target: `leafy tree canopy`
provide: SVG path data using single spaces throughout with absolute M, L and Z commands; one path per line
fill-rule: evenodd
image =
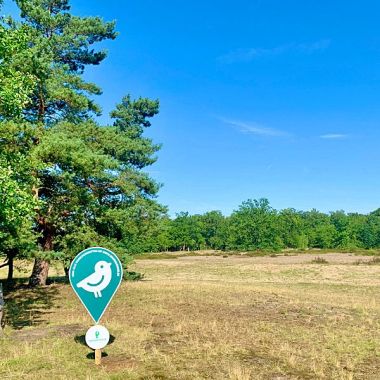
M 21 12 L 21 20 L 17 22 L 8 17 L 1 20 L 0 31 L 0 57 L 1 61 L 0 78 L 3 94 L 0 106 L 0 144 L 7 156 L 7 160 L 22 157 L 25 163 L 14 185 L 20 185 L 19 191 L 24 191 L 38 204 L 34 208 L 34 228 L 39 248 L 30 284 L 35 285 L 46 283 L 49 259 L 59 258 L 68 264 L 75 250 L 86 244 L 100 242 L 125 252 L 131 234 L 124 226 L 129 225 L 131 230 L 142 232 L 153 219 L 165 213 L 165 208 L 158 205 L 154 198 L 160 186 L 141 170 L 157 160 L 156 154 L 160 147 L 144 136 L 144 130 L 151 125 L 149 119 L 158 113 L 159 101 L 140 98 L 135 100 L 128 94 L 111 114 L 113 125 L 99 125 L 94 118 L 101 111 L 93 96 L 101 94 L 101 89 L 95 84 L 86 82 L 82 75 L 87 65 L 99 65 L 106 57 L 105 50 L 96 50 L 95 45 L 102 41 L 116 38 L 115 23 L 103 21 L 100 17 L 79 17 L 71 14 L 69 0 L 15 0 Z M 76 235 L 82 237 L 82 244 L 72 243 Z

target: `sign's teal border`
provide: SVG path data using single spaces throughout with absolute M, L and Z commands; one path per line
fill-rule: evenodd
M 103 315 L 107 309 L 111 301 L 119 288 L 123 278 L 123 273 L 122 268 L 123 268 L 120 260 L 116 254 L 110 250 L 103 247 L 90 247 L 82 251 L 76 256 L 75 257 L 72 262 L 69 269 L 69 278 L 70 284 L 73 290 L 90 316 L 91 318 L 95 323 L 97 325 L 101 319 Z M 100 249 L 106 251 L 111 254 L 114 255 L 119 264 L 121 269 L 120 278 L 119 282 L 112 296 L 103 311 L 98 320 L 95 320 L 80 297 L 72 283 L 71 278 L 71 272 L 73 264 L 83 255 L 88 253 L 88 251 L 95 250 Z

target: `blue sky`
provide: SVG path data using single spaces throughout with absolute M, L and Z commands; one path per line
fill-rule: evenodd
M 380 6 L 379 1 L 300 1 L 296 0 L 228 1 L 161 1 L 73 0 L 72 12 L 82 15 L 99 15 L 108 20 L 117 20 L 118 40 L 105 43 L 110 55 L 101 66 L 88 70 L 85 77 L 100 84 L 105 91 L 99 101 L 104 110 L 103 123 L 108 121 L 107 112 L 127 93 L 160 99 L 161 111 L 147 134 L 163 145 L 158 161 L 148 170 L 153 177 L 164 184 L 158 199 L 169 207 L 171 215 L 184 209 L 194 214 L 217 208 L 227 215 L 245 199 L 267 197 L 275 208 L 293 207 L 306 210 L 314 207 L 322 211 L 341 210 L 367 212 L 379 207 L 380 170 L 380 25 L 378 21 Z

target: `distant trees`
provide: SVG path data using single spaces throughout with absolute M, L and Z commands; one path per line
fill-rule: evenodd
M 226 243 L 225 238 L 227 230 L 226 218 L 222 214 L 220 211 L 211 211 L 199 216 L 199 219 L 201 223 L 202 227 L 202 234 L 204 242 L 205 247 L 213 249 L 222 249 L 226 248 Z
M 311 248 L 328 248 L 334 246 L 335 236 L 336 230 L 330 220 L 329 216 L 314 209 L 303 213 L 304 229 L 308 238 L 308 246 Z
M 231 249 L 254 250 L 258 249 L 277 250 L 282 247 L 282 243 L 277 222 L 277 212 L 271 208 L 267 199 L 260 199 L 258 200 L 249 200 L 242 203 L 239 207 L 237 211 L 234 211 L 228 221 L 228 231 L 227 248 Z
M 285 247 L 297 249 L 304 249 L 308 247 L 309 240 L 306 232 L 303 227 L 303 217 L 302 213 L 298 212 L 295 209 L 289 208 L 280 211 L 277 216 L 277 223 L 279 231 L 279 236 L 282 243 L 282 247 Z
M 187 212 L 184 212 L 177 215 L 177 216 L 173 221 L 171 227 L 171 232 L 172 248 L 179 250 L 192 250 L 201 249 L 205 247 L 205 238 L 203 234 L 203 226 L 199 215 L 190 216 Z
M 380 209 L 377 209 L 368 215 L 360 229 L 360 241 L 364 248 L 380 247 Z
M 323 213 L 314 209 L 306 212 L 296 210 L 291 208 L 278 211 L 272 208 L 267 199 L 246 200 L 229 216 L 225 216 L 219 211 L 211 211 L 201 215 L 191 215 L 186 212 L 179 213 L 172 219 L 166 217 L 155 225 L 154 234 L 150 234 L 150 239 L 143 239 L 146 245 L 141 245 L 139 252 L 177 250 L 185 251 L 203 249 L 234 250 L 246 251 L 259 250 L 276 251 L 287 248 L 300 249 L 316 248 L 323 249 L 363 249 L 380 248 L 380 208 L 368 215 L 353 213 L 347 214 L 343 211 L 337 211 L 329 213 Z

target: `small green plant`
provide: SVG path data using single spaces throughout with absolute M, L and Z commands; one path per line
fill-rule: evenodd
M 127 281 L 141 281 L 145 276 L 143 273 L 131 271 L 124 270 L 123 277 L 124 280 Z

